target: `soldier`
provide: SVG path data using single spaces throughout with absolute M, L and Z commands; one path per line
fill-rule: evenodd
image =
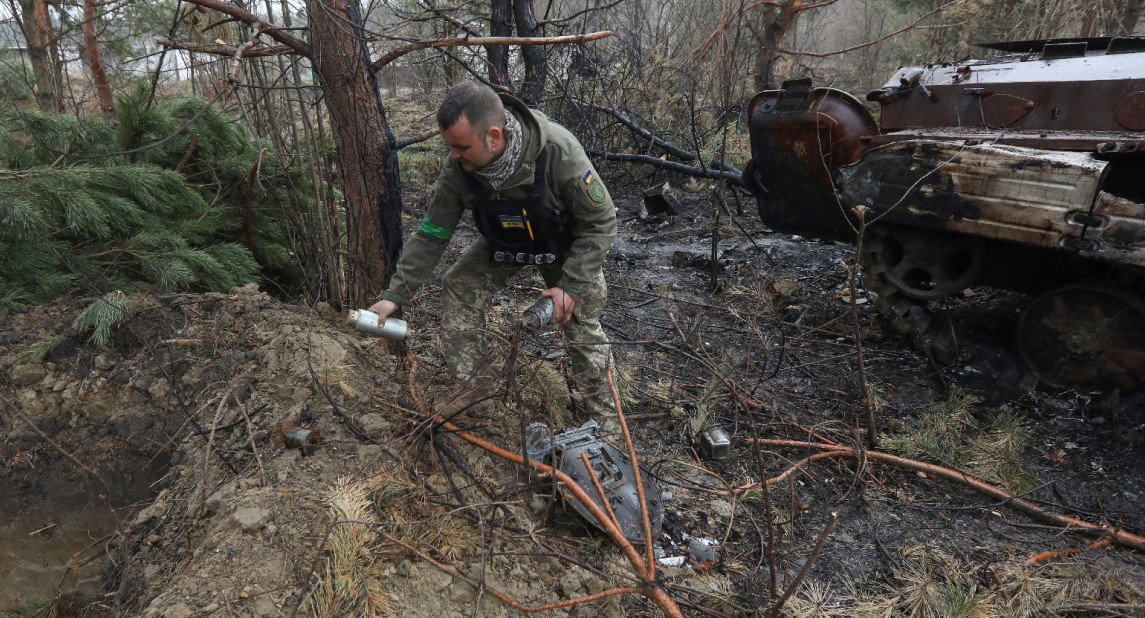
M 452 86 L 436 114 L 442 137 L 451 150 L 442 167 L 420 228 L 410 236 L 383 299 L 370 307 L 383 320 L 413 296 L 435 268 L 466 209 L 471 211 L 480 234 L 444 276 L 442 284 L 443 351 L 449 367 L 474 388 L 489 380 L 479 370 L 492 364 L 484 331 L 486 303 L 526 264 L 536 265 L 548 288 L 540 294 L 555 301 L 551 324 L 560 324 L 569 342 L 568 354 L 586 414 L 604 424 L 616 414 L 604 371 L 612 358 L 599 319 L 607 297 L 602 265 L 617 228 L 614 204 L 581 146 L 566 129 L 548 120 L 544 114 L 527 108 L 522 102 L 471 80 Z

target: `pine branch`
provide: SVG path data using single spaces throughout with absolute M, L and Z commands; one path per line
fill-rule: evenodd
M 90 327 L 94 327 L 91 341 L 100 347 L 105 347 L 109 344 L 112 330 L 125 320 L 130 310 L 130 304 L 125 294 L 119 290 L 109 293 L 84 308 L 72 322 L 72 326 L 78 330 L 84 330 Z

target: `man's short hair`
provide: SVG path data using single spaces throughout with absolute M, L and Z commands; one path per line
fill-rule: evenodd
M 447 129 L 457 122 L 463 113 L 479 136 L 484 136 L 492 125 L 504 129 L 504 106 L 497 94 L 489 87 L 476 81 L 466 80 L 455 85 L 449 89 L 437 113 L 437 120 L 440 128 Z

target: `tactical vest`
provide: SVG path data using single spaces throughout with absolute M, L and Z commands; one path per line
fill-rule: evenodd
M 536 264 L 548 263 L 560 259 L 572 242 L 572 219 L 567 213 L 548 207 L 544 203 L 546 157 L 543 150 L 536 160 L 534 179 L 524 199 L 494 199 L 490 191 L 480 184 L 474 175 L 466 171 L 462 174 L 466 183 L 476 196 L 473 209 L 473 214 L 476 227 L 492 246 L 496 261 Z

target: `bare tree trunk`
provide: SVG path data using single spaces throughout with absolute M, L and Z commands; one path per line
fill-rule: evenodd
M 49 47 L 52 31 L 46 0 L 19 0 L 23 16 L 21 23 L 35 82 L 34 89 L 37 102 L 40 108 L 45 111 L 59 111 L 61 107 L 58 94 L 53 77 L 54 73 L 49 53 Z
M 509 53 L 507 45 L 487 45 L 486 49 L 489 62 L 489 81 L 495 84 L 511 88 L 508 66 Z M 512 36 L 512 20 L 513 14 L 511 0 L 490 0 L 490 36 Z
M 400 220 L 401 199 L 395 139 L 388 125 L 366 46 L 362 19 L 358 0 L 308 0 L 307 8 L 310 21 L 313 66 L 321 82 L 339 155 L 339 171 L 345 202 L 349 243 L 349 276 L 348 302 L 353 306 L 366 306 L 378 300 L 388 278 L 393 273 L 402 243 Z
M 775 7 L 761 10 L 762 23 L 751 29 L 757 44 L 757 51 L 755 61 L 755 84 L 757 91 L 773 88 L 775 64 L 778 58 L 780 46 L 785 35 L 794 26 L 797 16 L 805 8 L 801 0 L 780 0 Z
M 95 0 L 84 0 L 83 11 L 83 31 L 85 48 L 99 104 L 105 115 L 114 115 L 114 105 L 106 73 L 99 54 L 95 23 Z
M 1095 5 L 1086 8 L 1080 30 L 1080 36 L 1086 38 L 1095 36 L 1098 29 L 1099 19 L 1099 6 Z
M 1125 0 L 1118 15 L 1119 23 L 1115 33 L 1122 35 L 1131 35 L 1136 27 L 1140 15 L 1142 0 Z
M 519 92 L 526 103 L 535 105 L 539 103 L 543 95 L 547 70 L 547 48 L 542 45 L 527 45 L 522 47 L 522 54 L 525 65 L 525 74 Z M 513 0 L 514 15 L 518 36 L 525 37 L 533 37 L 544 36 L 536 21 L 532 0 Z

